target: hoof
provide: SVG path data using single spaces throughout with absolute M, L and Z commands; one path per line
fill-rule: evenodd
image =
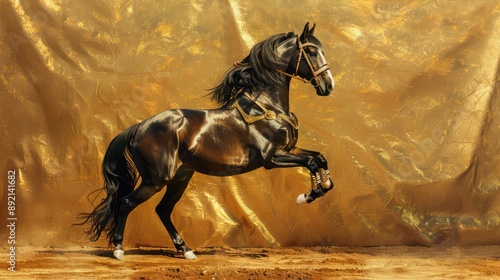
M 117 249 L 113 251 L 113 255 L 119 260 L 123 261 L 124 259 L 124 250 L 118 249 Z
M 306 196 L 308 195 L 304 194 L 300 194 L 297 198 L 296 201 L 297 205 L 307 204 L 305 203 L 307 203 Z
M 188 251 L 184 253 L 184 258 L 188 260 L 193 260 L 197 259 L 196 255 L 191 251 Z

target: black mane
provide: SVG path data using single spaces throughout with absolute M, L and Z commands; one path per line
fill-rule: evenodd
M 284 83 L 285 79 L 274 69 L 282 69 L 288 62 L 277 56 L 276 51 L 279 44 L 285 39 L 290 37 L 294 34 L 290 32 L 285 34 L 277 34 L 272 36 L 265 40 L 258 43 L 251 48 L 249 55 L 227 70 L 220 85 L 212 89 L 209 95 L 212 95 L 212 99 L 223 105 L 227 105 L 230 101 L 245 91 L 249 91 L 254 87 L 259 90 L 267 89 L 276 85 Z

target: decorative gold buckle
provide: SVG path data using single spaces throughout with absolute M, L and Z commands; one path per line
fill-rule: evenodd
M 264 115 L 264 117 L 268 120 L 272 120 L 276 119 L 277 116 L 275 112 L 271 110 L 267 110 Z

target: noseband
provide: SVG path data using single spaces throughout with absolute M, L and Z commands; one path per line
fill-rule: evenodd
M 282 70 L 276 69 L 276 71 L 286 76 L 300 80 L 306 83 L 311 83 L 315 87 L 319 87 L 319 75 L 323 72 L 330 69 L 326 63 L 316 70 L 313 66 L 309 56 L 304 54 L 305 50 L 305 47 L 312 47 L 318 49 L 320 48 L 315 44 L 310 42 L 302 43 L 298 37 L 297 39 L 299 51 L 296 69 L 294 74 L 290 74 Z M 298 72 L 302 58 L 303 56 L 313 76 L 310 80 L 303 78 L 298 75 Z

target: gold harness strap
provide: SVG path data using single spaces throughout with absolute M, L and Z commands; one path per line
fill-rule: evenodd
M 275 111 L 266 109 L 262 104 L 252 97 L 245 91 L 244 95 L 258 106 L 264 113 L 261 115 L 254 116 L 247 114 L 239 104 L 239 99 L 238 99 L 231 103 L 228 107 L 230 109 L 236 108 L 244 119 L 246 123 L 251 124 L 264 119 L 271 120 L 278 119 L 282 119 L 296 129 L 299 129 L 298 121 L 295 116 L 290 117 L 285 114 L 281 113 L 276 113 Z

